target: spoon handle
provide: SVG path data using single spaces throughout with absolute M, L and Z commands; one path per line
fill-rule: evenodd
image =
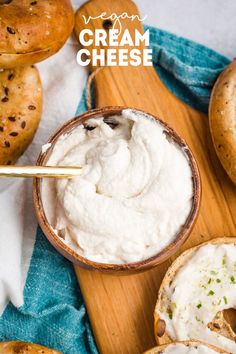
M 57 167 L 51 166 L 8 166 L 4 165 L 4 166 L 0 165 L 0 177 L 27 177 L 31 178 L 32 177 L 41 178 L 45 177 L 50 178 L 70 178 L 81 175 L 82 168 L 78 166 L 74 167 L 64 166 L 55 166 Z

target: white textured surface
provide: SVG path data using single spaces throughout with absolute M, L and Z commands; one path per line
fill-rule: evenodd
M 147 18 L 146 23 L 159 28 L 167 30 L 179 35 L 189 38 L 205 45 L 231 58 L 236 57 L 236 42 L 235 38 L 236 28 L 235 24 L 236 2 L 235 0 L 165 0 L 135 0 L 135 2 L 139 7 L 140 12 L 144 15 L 147 14 Z
M 235 24 L 236 0 L 134 0 L 143 16 L 148 15 L 145 23 L 174 33 L 196 41 L 205 45 L 231 58 L 236 57 L 236 42 L 235 38 L 236 28 Z M 79 5 L 83 4 L 85 0 L 77 0 Z

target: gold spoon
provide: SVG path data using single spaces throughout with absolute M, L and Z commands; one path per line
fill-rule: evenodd
M 0 164 L 0 177 L 26 177 L 30 178 L 32 177 L 41 178 L 45 177 L 50 178 L 72 178 L 80 175 L 82 171 L 82 168 L 78 166 L 77 167 L 63 166 L 9 166 L 5 166 L 7 165 L 1 166 Z

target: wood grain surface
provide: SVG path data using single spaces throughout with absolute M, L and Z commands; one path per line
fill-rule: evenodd
M 176 255 L 163 264 L 152 270 L 137 275 L 123 276 L 108 275 L 75 268 L 78 277 L 99 351 L 106 354 L 132 354 L 141 353 L 155 345 L 153 330 L 153 313 L 159 286 L 167 268 L 180 252 L 187 248 L 216 237 L 236 235 L 236 189 L 228 178 L 221 166 L 214 151 L 210 135 L 207 116 L 191 108 L 173 96 L 160 80 L 152 67 L 105 67 L 100 70 L 95 79 L 96 97 L 96 106 L 118 105 L 135 107 L 156 115 L 171 125 L 187 142 L 195 155 L 200 171 L 202 183 L 202 201 L 198 220 L 188 240 Z M 85 4 L 78 12 L 76 18 L 76 32 L 78 33 L 84 28 L 102 28 L 102 19 L 92 20 L 85 26 L 82 15 L 97 16 L 103 12 L 120 14 L 124 12 L 130 14 L 138 14 L 138 10 L 132 2 L 128 0 L 115 1 L 111 0 L 92 0 Z M 122 20 L 122 26 L 131 30 L 135 28 L 142 29 L 139 21 Z

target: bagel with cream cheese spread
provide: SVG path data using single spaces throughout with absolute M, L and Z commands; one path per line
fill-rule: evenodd
M 230 354 L 226 352 L 225 351 L 202 342 L 196 341 L 185 341 L 181 342 L 176 342 L 164 345 L 163 345 L 153 348 L 143 354 L 215 354 L 219 353 L 226 354 Z
M 63 45 L 73 30 L 74 22 L 74 15 L 70 0 L 52 0 L 48 1 L 42 0 L 0 0 L 0 68 L 13 68 L 17 66 L 29 65 L 43 60 L 57 52 Z
M 37 344 L 28 343 L 19 341 L 12 341 L 10 342 L 0 342 L 0 353 L 7 354 L 17 354 L 15 353 L 22 354 L 60 354 L 60 352 L 53 350 Z
M 236 238 L 232 237 L 226 238 L 219 238 L 190 249 L 181 254 L 167 271 L 160 288 L 154 315 L 155 321 L 155 334 L 158 344 L 165 344 L 174 341 L 178 341 L 194 339 L 202 341 L 223 349 L 231 353 L 236 353 L 236 336 L 230 324 L 224 318 L 224 310 L 236 308 Z

